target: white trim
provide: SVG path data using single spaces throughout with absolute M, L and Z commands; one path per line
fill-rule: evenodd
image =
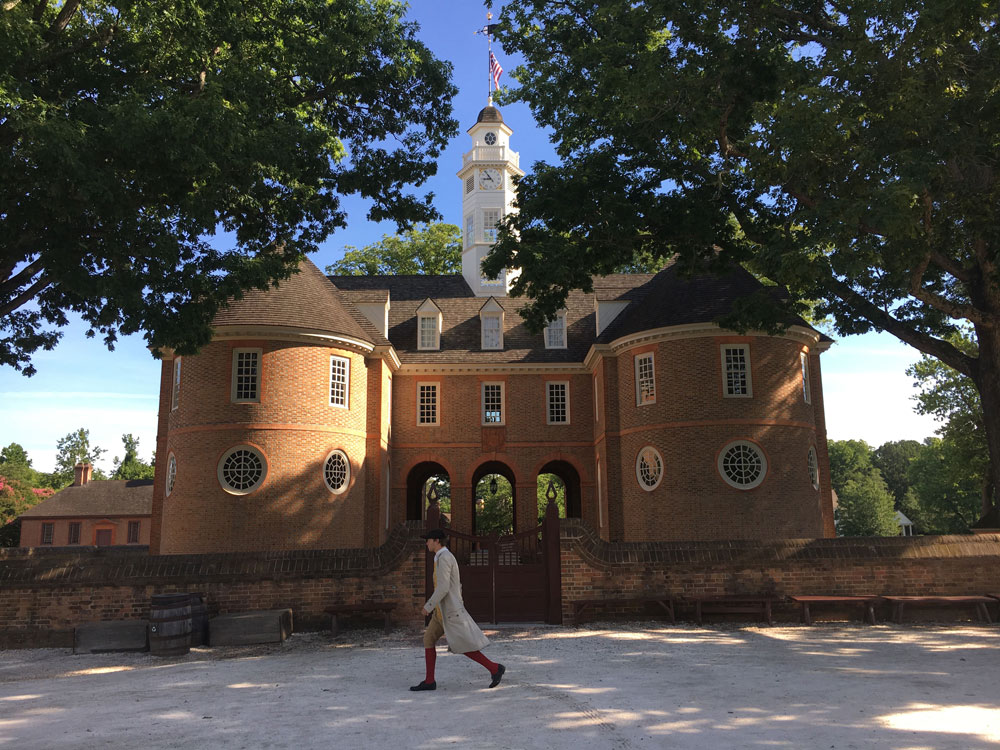
M 503 350 L 504 346 L 503 328 L 504 322 L 504 317 L 502 312 L 498 313 L 494 312 L 480 312 L 481 326 L 481 350 L 497 351 Z M 495 320 L 497 327 L 496 331 L 498 338 L 498 346 L 487 346 L 486 335 L 486 320 Z
M 651 445 L 646 445 L 638 451 L 635 463 L 635 474 L 639 487 L 645 491 L 650 492 L 660 486 L 665 473 L 663 460 L 661 455 L 657 449 Z M 658 473 L 653 484 L 648 484 L 643 477 L 643 473 L 642 468 L 644 464 L 649 465 L 644 459 L 648 457 L 654 460 L 652 466 Z
M 766 478 L 768 470 L 767 458 L 762 448 L 755 442 L 741 439 L 733 441 L 725 445 L 718 455 L 717 468 L 720 476 L 729 486 L 742 491 L 750 490 L 760 486 Z M 745 484 L 739 483 L 728 476 L 724 467 L 725 458 L 730 451 L 738 447 L 748 448 L 757 455 L 760 463 L 760 473 L 754 480 Z
M 222 489 L 229 494 L 242 496 L 250 494 L 262 486 L 267 476 L 268 470 L 268 463 L 263 453 L 256 447 L 245 444 L 241 444 L 232 447 L 223 454 L 217 465 L 217 478 Z M 223 470 L 228 459 L 238 451 L 245 451 L 252 454 L 259 460 L 261 467 L 260 475 L 255 483 L 245 488 L 235 488 L 227 484 L 224 478 Z
M 415 397 L 416 395 L 415 411 L 416 423 L 417 427 L 440 426 L 440 381 L 419 381 L 415 383 L 416 388 Z M 433 407 L 434 421 L 421 421 L 421 386 L 433 387 L 434 399 Z
M 335 346 L 339 348 L 353 349 L 363 353 L 371 353 L 375 348 L 375 344 L 366 341 L 318 330 L 311 330 L 279 326 L 240 325 L 236 326 L 220 326 L 213 329 L 214 335 L 212 341 L 240 339 L 267 339 L 311 344 L 319 346 Z
M 811 390 L 808 354 L 804 351 L 800 353 L 800 366 L 802 391 L 804 402 L 811 405 Z
M 810 481 L 815 490 L 820 490 L 820 474 L 819 470 L 818 457 L 815 446 L 810 446 L 807 455 L 807 469 Z
M 722 381 L 722 391 L 725 398 L 753 398 L 752 379 L 752 368 L 750 348 L 749 344 L 738 343 L 736 344 L 720 344 L 720 354 Z M 746 382 L 746 393 L 741 393 L 730 390 L 730 371 L 727 350 L 741 351 L 745 370 L 734 367 L 732 371 L 737 378 L 739 373 L 744 373 Z
M 639 354 L 634 355 L 634 370 L 635 396 L 636 406 L 642 406 L 656 404 L 656 373 L 654 352 L 644 352 Z M 640 360 L 646 360 L 648 357 L 651 373 L 648 383 L 649 383 L 651 395 L 645 396 L 642 394 L 646 390 L 642 386 L 642 381 L 640 375 Z
M 350 461 L 346 453 L 340 449 L 335 449 L 329 452 L 323 462 L 323 477 L 324 483 L 328 490 L 335 495 L 339 495 L 346 492 L 350 484 L 352 472 Z M 330 483 L 327 472 L 327 468 L 330 462 L 335 456 L 339 456 L 343 461 L 345 469 L 345 474 L 342 485 L 338 488 L 334 488 Z
M 330 355 L 329 405 L 337 408 L 350 409 L 350 403 L 351 359 L 336 355 Z M 335 380 L 334 363 L 339 362 L 344 364 L 342 372 L 344 380 L 342 385 L 343 393 L 343 403 L 339 403 L 334 400 L 334 390 Z
M 505 425 L 505 383 L 502 381 L 485 381 L 481 383 L 481 426 L 501 426 Z M 486 416 L 486 390 L 487 386 L 499 386 L 500 400 L 499 421 L 487 421 Z
M 232 352 L 231 379 L 231 402 L 236 403 L 259 403 L 261 395 L 262 348 L 234 348 Z M 237 383 L 238 379 L 237 370 L 237 365 L 241 354 L 256 354 L 256 359 L 254 389 L 254 395 L 250 398 L 238 398 L 237 393 Z
M 441 319 L 441 313 L 418 313 L 417 318 L 417 349 L 429 351 L 440 349 Z M 430 320 L 433 322 L 433 343 L 430 345 L 425 345 L 423 339 L 423 321 Z
M 545 381 L 546 409 L 546 425 L 568 425 L 571 423 L 570 410 L 570 385 L 569 381 Z M 564 406 L 565 414 L 565 420 L 557 421 L 552 421 L 552 393 L 550 389 L 551 386 L 560 386 L 564 386 L 564 396 L 565 402 Z
M 600 422 L 599 382 L 599 377 L 597 373 L 594 373 L 592 377 L 592 386 L 594 398 L 594 418 L 595 424 Z
M 176 482 L 177 464 L 175 453 L 171 452 L 168 455 L 167 468 L 165 480 L 165 497 L 169 497 L 173 490 Z

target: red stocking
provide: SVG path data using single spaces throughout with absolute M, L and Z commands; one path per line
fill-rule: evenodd
M 425 683 L 431 683 L 435 681 L 436 648 L 432 647 L 433 648 L 425 648 L 425 664 L 426 668 Z
M 474 651 L 465 653 L 467 657 L 487 668 L 491 674 L 496 674 L 499 665 L 491 661 L 479 651 Z

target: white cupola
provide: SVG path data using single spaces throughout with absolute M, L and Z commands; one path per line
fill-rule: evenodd
M 519 154 L 510 149 L 509 142 L 512 131 L 504 122 L 501 113 L 490 103 L 480 111 L 476 122 L 468 131 L 472 141 L 472 149 L 463 155 L 463 164 L 457 175 L 460 179 L 463 198 L 463 239 L 462 272 L 467 283 L 477 296 L 505 296 L 518 274 L 505 269 L 497 279 L 484 279 L 481 270 L 481 262 L 496 241 L 496 224 L 507 214 L 516 210 L 514 206 L 515 193 L 512 178 L 524 174 L 519 165 Z

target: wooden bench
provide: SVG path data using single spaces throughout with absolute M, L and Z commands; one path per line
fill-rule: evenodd
M 863 609 L 863 621 L 872 624 L 876 624 L 875 607 L 881 601 L 881 597 L 876 595 L 861 595 L 847 596 L 825 595 L 795 595 L 788 598 L 801 605 L 800 621 L 807 625 L 812 625 L 810 605 L 819 604 L 852 605 L 860 605 Z
M 395 602 L 383 602 L 370 601 L 351 604 L 334 605 L 323 610 L 331 616 L 331 632 L 334 637 L 339 634 L 339 620 L 341 616 L 360 613 L 375 614 L 384 614 L 384 627 L 387 634 L 391 629 L 391 615 L 396 606 Z
M 697 596 L 689 597 L 695 604 L 695 618 L 698 625 L 702 624 L 703 614 L 752 614 L 757 615 L 769 625 L 773 625 L 772 604 L 781 600 L 777 597 L 768 595 L 729 595 Z
M 906 604 L 921 607 L 938 607 L 949 608 L 974 607 L 980 620 L 989 623 L 993 622 L 987 605 L 993 603 L 994 599 L 989 596 L 967 595 L 969 596 L 883 596 L 882 598 L 891 603 L 893 608 L 892 618 L 897 623 L 902 622 Z
M 588 609 L 595 609 L 602 606 L 617 605 L 655 604 L 662 608 L 670 618 L 671 623 L 675 623 L 674 603 L 671 597 L 663 595 L 643 595 L 632 597 L 577 600 L 573 602 L 573 610 L 574 624 L 580 623 L 584 612 Z

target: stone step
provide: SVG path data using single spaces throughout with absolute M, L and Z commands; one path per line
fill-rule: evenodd
M 215 646 L 251 645 L 265 643 L 282 643 L 292 632 L 292 609 L 276 609 L 219 615 L 209 620 L 209 645 Z

